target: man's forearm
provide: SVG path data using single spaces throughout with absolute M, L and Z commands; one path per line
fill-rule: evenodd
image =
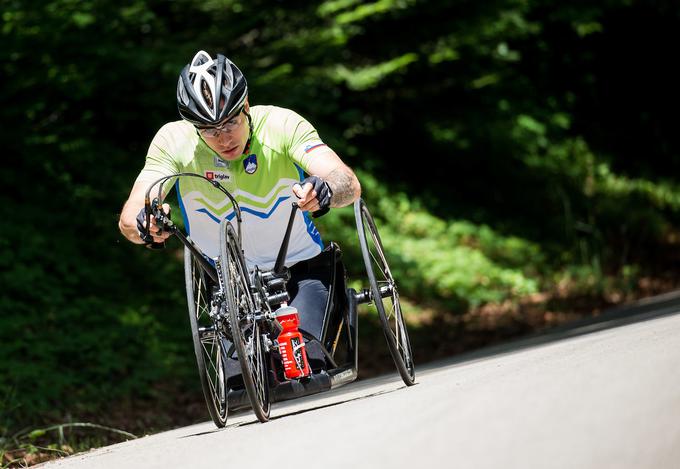
M 325 179 L 328 183 L 333 193 L 331 201 L 331 207 L 343 207 L 350 204 L 360 196 L 361 190 L 358 180 L 352 171 L 347 167 L 334 169 Z

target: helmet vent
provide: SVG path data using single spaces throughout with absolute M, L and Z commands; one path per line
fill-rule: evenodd
M 213 101 L 210 89 L 205 81 L 201 81 L 201 89 L 202 95 L 208 107 L 212 109 L 213 105 Z

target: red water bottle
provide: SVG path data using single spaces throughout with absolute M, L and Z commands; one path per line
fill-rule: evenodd
M 276 311 L 276 317 L 278 321 L 282 326 L 282 330 L 278 337 L 279 350 L 283 364 L 286 379 L 295 379 L 309 376 L 310 371 L 305 348 L 305 344 L 302 335 L 298 329 L 299 321 L 299 317 L 297 309 L 291 306 L 283 306 Z

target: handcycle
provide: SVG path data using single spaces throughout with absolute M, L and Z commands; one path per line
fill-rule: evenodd
M 277 341 L 281 328 L 276 312 L 290 300 L 286 286 L 291 274 L 285 263 L 291 231 L 298 207 L 296 203 L 291 203 L 291 212 L 274 267 L 270 270 L 248 269 L 241 246 L 241 210 L 235 198 L 217 181 L 196 173 L 179 173 L 160 178 L 148 187 L 145 197 L 146 227 L 150 226 L 150 216 L 154 216 L 159 227 L 178 238 L 184 246 L 185 285 L 193 343 L 202 389 L 211 418 L 217 427 L 225 427 L 229 412 L 250 407 L 261 422 L 269 420 L 271 403 L 326 391 L 356 381 L 358 368 L 358 304 L 373 303 L 376 307 L 391 356 L 402 379 L 407 386 L 415 384 L 415 370 L 410 342 L 403 316 L 396 283 L 389 268 L 375 223 L 364 201 L 359 198 L 354 204 L 355 221 L 369 286 L 358 291 L 347 287 L 347 276 L 339 246 L 332 241 L 321 255 L 327 262 L 330 278 L 321 337 L 316 338 L 301 330 L 308 344 L 315 340 L 325 359 L 324 366 L 299 379 L 286 379 Z M 162 187 L 167 180 L 182 177 L 201 178 L 228 197 L 234 210 L 236 226 L 225 218 L 220 223 L 220 252 L 218 258 L 210 259 L 162 210 Z M 241 380 L 235 381 L 227 376 L 227 365 L 235 354 L 241 371 Z M 158 196 L 150 200 L 151 190 L 158 184 Z

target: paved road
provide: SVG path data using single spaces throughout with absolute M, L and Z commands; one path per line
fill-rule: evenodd
M 410 468 L 433 467 L 458 468 L 617 468 L 680 468 L 680 308 L 676 297 L 671 301 L 616 312 L 607 320 L 558 330 L 545 335 L 418 368 L 418 385 L 406 389 L 396 374 L 359 382 L 334 391 L 274 406 L 270 423 L 260 425 L 250 413 L 232 417 L 227 428 L 217 431 L 210 422 L 150 436 L 45 464 L 46 468 L 227 468 L 304 467 L 310 464 L 323 468 Z

